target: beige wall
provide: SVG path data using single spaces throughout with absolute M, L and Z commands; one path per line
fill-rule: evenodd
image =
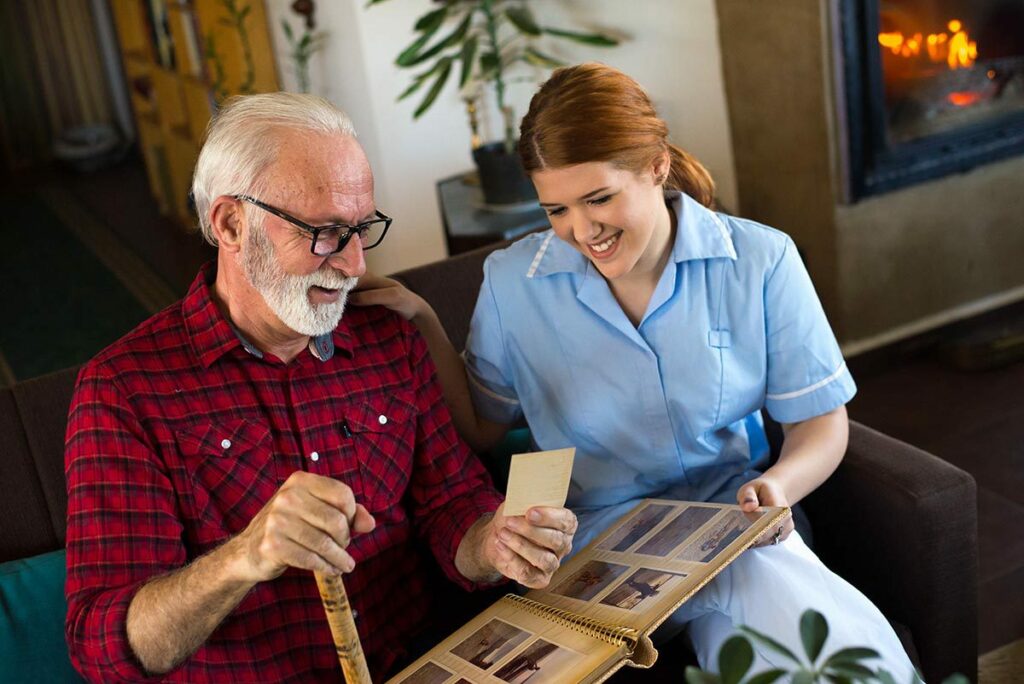
M 369 254 L 371 267 L 386 273 L 444 257 L 443 234 L 434 186 L 437 180 L 472 168 L 467 119 L 454 87 L 450 83 L 430 111 L 418 121 L 411 120 L 417 96 L 397 104 L 395 99 L 409 82 L 410 73 L 393 66 L 394 57 L 412 40 L 412 25 L 432 4 L 427 0 L 392 0 L 368 9 L 363 0 L 336 0 L 316 3 L 321 27 L 330 33 L 326 50 L 317 56 L 313 71 L 314 90 L 350 111 L 377 176 L 377 204 L 397 219 L 385 245 Z M 727 206 L 736 207 L 737 200 L 714 0 L 645 0 L 628 4 L 618 0 L 543 0 L 532 5 L 543 21 L 568 27 L 614 29 L 631 37 L 626 43 L 611 49 L 573 47 L 551 48 L 569 62 L 596 59 L 625 70 L 646 87 L 669 126 L 674 142 L 690 150 L 709 167 L 719 184 L 719 196 Z M 285 56 L 286 43 L 279 27 L 281 17 L 292 17 L 289 0 L 268 0 L 283 84 L 294 84 Z M 524 112 L 536 82 L 517 85 L 512 97 L 520 115 Z M 499 136 L 493 111 L 486 116 L 490 138 Z
M 1018 158 L 845 205 L 833 93 L 835 85 L 830 41 L 832 0 L 775 0 L 717 0 L 741 211 L 745 215 L 789 232 L 806 253 L 809 269 L 837 334 L 849 350 L 864 350 L 1024 296 L 1024 212 L 1017 207 L 1024 194 L 1024 158 Z

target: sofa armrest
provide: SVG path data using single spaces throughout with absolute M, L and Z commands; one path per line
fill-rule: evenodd
M 850 439 L 846 456 L 834 475 L 802 503 L 814 527 L 815 550 L 826 565 L 863 591 L 892 620 L 906 625 L 911 630 L 925 681 L 938 681 L 956 671 L 976 680 L 978 619 L 977 610 L 978 560 L 976 486 L 972 476 L 926 452 L 850 420 Z

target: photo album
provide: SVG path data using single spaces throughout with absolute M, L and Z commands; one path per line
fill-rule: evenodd
M 549 587 L 522 595 L 507 594 L 392 679 L 388 684 L 514 684 L 552 682 L 602 682 L 623 666 L 650 667 L 658 657 L 649 636 L 671 614 L 763 535 L 772 533 L 790 513 L 788 508 L 765 507 L 745 514 L 735 505 L 645 499 L 555 572 Z

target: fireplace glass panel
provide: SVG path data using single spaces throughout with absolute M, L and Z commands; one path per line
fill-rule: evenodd
M 879 0 L 879 45 L 884 85 L 886 133 L 888 145 L 899 144 L 979 124 L 987 124 L 1024 111 L 1024 0 Z

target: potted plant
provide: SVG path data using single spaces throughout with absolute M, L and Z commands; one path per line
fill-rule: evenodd
M 582 32 L 547 26 L 535 17 L 527 0 L 433 0 L 434 7 L 419 18 L 413 27 L 418 37 L 397 56 L 396 64 L 403 68 L 420 69 L 398 99 L 403 100 L 424 89 L 424 94 L 413 115 L 416 119 L 432 106 L 450 78 L 457 71 L 457 83 L 467 103 L 473 135 L 473 156 L 478 168 L 485 201 L 492 205 L 513 204 L 536 198 L 533 187 L 522 171 L 515 149 L 517 120 L 514 110 L 507 100 L 507 86 L 520 70 L 532 67 L 548 69 L 564 65 L 562 61 L 542 50 L 543 39 L 557 39 L 601 47 L 616 46 L 619 40 L 607 34 Z M 488 89 L 492 90 L 503 121 L 504 135 L 502 141 L 481 145 L 476 131 L 476 114 L 479 98 Z M 386 0 L 370 0 L 371 6 Z

